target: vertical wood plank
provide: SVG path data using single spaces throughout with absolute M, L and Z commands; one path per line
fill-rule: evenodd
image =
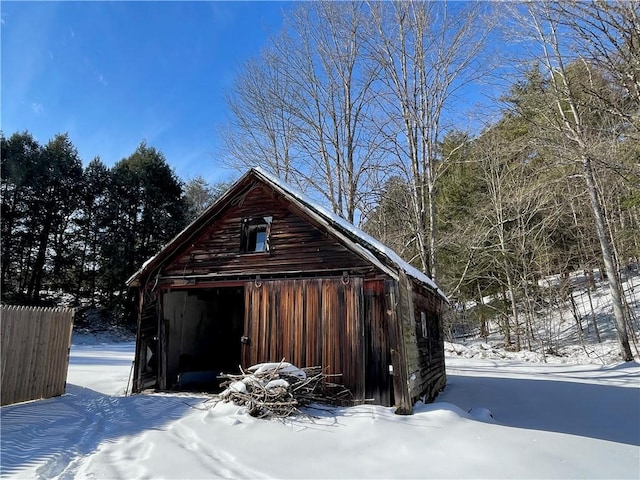
M 364 282 L 364 292 L 365 350 L 366 377 L 365 382 L 366 398 L 371 398 L 376 403 L 387 406 L 392 406 L 392 391 L 389 373 L 390 358 L 387 337 L 386 317 L 384 295 L 384 282 L 380 280 L 370 280 Z
M 60 337 L 57 335 L 56 327 L 61 319 L 59 312 L 52 312 L 47 317 L 43 311 L 43 316 L 37 328 L 40 334 L 38 345 L 36 349 L 37 352 L 36 361 L 39 366 L 36 370 L 32 387 L 34 392 L 38 392 L 43 397 L 48 393 L 47 380 L 51 380 L 50 383 L 57 382 L 58 376 L 57 365 L 54 358 L 50 358 L 50 351 L 56 348 L 56 340 Z
M 51 335 L 51 345 L 47 356 L 48 367 L 50 371 L 47 377 L 46 383 L 44 387 L 46 391 L 44 396 L 50 396 L 61 395 L 64 391 L 64 380 L 61 380 L 62 362 L 63 331 L 64 321 L 63 316 L 58 312 L 54 317 L 49 328 L 49 335 Z
M 62 356 L 62 347 L 64 343 L 63 334 L 65 321 L 63 316 L 59 313 L 54 316 L 55 319 L 49 327 L 49 334 L 51 337 L 51 342 L 49 350 L 47 353 L 47 362 L 50 373 L 47 377 L 43 386 L 44 392 L 44 396 L 48 397 L 64 393 L 64 391 L 59 391 L 61 383 L 64 386 L 64 380 L 61 380 L 62 360 L 58 357 Z
M 320 338 L 321 346 L 321 363 L 323 367 L 328 374 L 334 374 L 336 373 L 333 355 L 333 346 L 331 340 L 334 335 L 334 330 L 333 325 L 334 321 L 333 306 L 335 301 L 332 294 L 331 283 L 323 279 L 321 296 L 322 300 L 322 313 L 321 317 L 322 331 L 322 337 Z
M 364 400 L 365 394 L 365 366 L 364 343 L 364 329 L 363 280 L 357 277 L 351 278 L 345 292 L 345 302 L 347 314 L 346 323 L 346 327 L 348 334 L 349 347 L 346 351 L 345 361 L 348 361 L 348 367 L 352 392 L 355 400 Z
M 70 359 L 70 354 L 73 331 L 73 324 L 75 321 L 75 311 L 69 311 L 69 317 L 65 326 L 65 330 L 63 331 L 65 342 L 62 346 L 62 355 L 64 359 L 63 366 L 61 370 L 64 374 L 62 392 L 63 394 L 66 387 L 66 383 L 67 375 Z
M 261 347 L 255 363 L 260 363 L 268 360 L 270 340 L 269 336 L 270 334 L 270 316 L 269 299 L 270 295 L 269 286 L 269 282 L 265 282 L 260 288 L 260 315 L 261 329 L 260 334 L 261 336 L 260 341 Z
M 1 368 L 2 373 L 0 379 L 2 387 L 2 404 L 13 403 L 13 394 L 15 390 L 14 379 L 13 373 L 16 368 L 12 364 L 14 358 L 16 358 L 17 348 L 17 339 L 14 333 L 19 317 L 19 311 L 13 307 L 2 307 L 2 320 L 1 325 L 2 337 L 0 338 L 2 347 L 0 351 L 2 363 Z
M 385 283 L 385 292 L 386 308 L 388 324 L 389 342 L 391 361 L 393 369 L 394 400 L 396 407 L 396 413 L 401 414 L 411 414 L 413 406 L 409 395 L 409 391 L 407 381 L 407 371 L 404 350 L 402 326 L 400 307 L 400 294 L 397 282 L 393 280 L 387 280 Z
M 294 285 L 293 296 L 292 300 L 293 304 L 293 363 L 301 368 L 313 366 L 306 363 L 306 344 L 305 340 L 306 334 L 306 317 L 304 295 L 305 295 L 306 287 L 304 280 L 295 280 Z
M 16 403 L 17 399 L 19 387 L 18 383 L 20 366 L 20 359 L 24 357 L 24 340 L 22 337 L 26 332 L 22 330 L 23 322 L 23 315 L 24 307 L 15 307 L 15 310 L 7 310 L 6 321 L 13 323 L 12 333 L 11 351 L 7 359 L 7 374 L 5 378 L 6 386 L 3 383 L 2 392 L 2 404 Z
M 293 322 L 293 308 L 292 299 L 293 281 L 284 281 L 280 283 L 279 310 L 276 317 L 276 330 L 278 331 L 279 347 L 274 357 L 274 361 L 278 361 L 284 358 L 287 362 L 293 362 L 292 334 Z
M 16 396 L 16 401 L 24 401 L 29 399 L 29 389 L 33 372 L 35 368 L 34 348 L 37 341 L 37 331 L 36 327 L 40 314 L 40 308 L 34 308 L 31 315 L 25 315 L 23 319 L 23 326 L 25 334 L 21 342 L 21 348 L 23 352 L 22 361 L 20 366 L 18 386 Z
M 271 362 L 277 361 L 277 348 L 279 341 L 279 334 L 277 321 L 279 306 L 278 304 L 280 295 L 279 288 L 279 282 L 274 281 L 272 282 L 266 282 L 269 288 L 266 307 L 268 312 L 268 327 L 266 335 L 268 340 L 268 347 L 264 361 Z
M 305 339 L 304 337 L 305 347 L 305 363 L 309 366 L 322 366 L 321 339 L 323 335 L 321 324 L 322 313 L 321 300 L 321 281 L 316 279 L 304 281 L 304 296 L 305 308 L 304 306 L 305 315 L 304 320 L 306 324 Z

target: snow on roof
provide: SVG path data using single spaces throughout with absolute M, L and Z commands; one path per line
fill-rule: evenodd
M 396 253 L 382 243 L 336 214 L 328 210 L 305 195 L 290 186 L 275 176 L 258 167 L 251 169 L 259 176 L 278 188 L 285 196 L 292 197 L 307 208 L 312 210 L 330 223 L 339 228 L 362 243 L 362 246 L 374 250 L 385 258 L 397 268 L 402 270 L 411 277 L 431 287 L 440 294 L 443 298 L 447 298 L 431 278 L 404 260 Z
M 315 214 L 316 219 L 327 225 L 335 231 L 342 232 L 352 247 L 359 253 L 387 273 L 392 273 L 380 261 L 375 255 L 376 253 L 384 258 L 387 263 L 402 271 L 414 279 L 430 287 L 448 302 L 447 297 L 431 278 L 405 261 L 396 253 L 382 243 L 336 214 L 327 209 L 278 178 L 259 167 L 253 167 L 232 186 L 216 201 L 203 212 L 201 216 L 205 215 L 217 205 L 225 200 L 234 189 L 235 185 L 239 183 L 252 173 L 295 204 L 297 204 L 307 211 Z M 198 220 L 198 218 L 191 223 L 155 255 L 144 262 L 141 268 L 127 280 L 126 284 L 131 285 L 136 279 L 168 247 L 180 239 Z

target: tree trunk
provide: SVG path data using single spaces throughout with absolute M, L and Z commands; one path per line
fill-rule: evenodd
M 605 270 L 609 285 L 615 321 L 616 329 L 622 357 L 624 361 L 632 361 L 633 357 L 630 347 L 622 302 L 619 278 L 617 274 L 610 239 L 607 234 L 602 209 L 597 190 L 590 158 L 587 156 L 583 156 L 583 165 L 584 175 L 587 185 L 598 236 L 602 252 Z
M 574 297 L 573 296 L 573 292 L 569 290 L 569 298 L 572 315 L 576 323 L 578 337 L 580 344 L 583 348 L 585 347 L 583 327 L 582 326 L 581 320 Z
M 591 284 L 589 284 L 587 288 L 587 292 L 590 306 L 591 318 L 594 329 L 598 343 L 602 343 L 602 342 L 597 322 L 597 317 L 596 317 L 593 305 L 591 293 Z
M 429 177 L 428 192 L 429 226 L 429 257 L 428 273 L 435 282 L 437 273 L 437 252 L 436 247 L 437 235 L 436 212 L 435 186 L 432 173 Z
M 511 335 L 510 328 L 509 315 L 503 314 L 505 319 L 504 324 L 504 341 L 507 348 L 510 348 L 511 342 Z M 503 284 L 502 286 L 502 291 L 503 301 L 506 305 L 507 299 L 506 291 Z
M 40 292 L 44 275 L 44 269 L 46 258 L 46 254 L 49 241 L 49 235 L 51 227 L 51 219 L 48 213 L 39 236 L 37 253 L 33 268 L 28 290 L 27 297 L 31 302 L 39 303 L 40 296 Z

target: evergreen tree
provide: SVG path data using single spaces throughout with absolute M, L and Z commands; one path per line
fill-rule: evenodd
M 74 219 L 80 206 L 80 197 L 82 189 L 82 165 L 76 149 L 67 134 L 57 135 L 44 147 L 43 152 L 48 187 L 44 196 L 44 211 L 52 211 L 49 217 L 46 213 L 42 225 L 46 230 L 50 217 L 51 225 L 51 232 L 45 251 L 45 268 L 43 277 L 50 289 L 60 291 L 69 291 L 74 281 L 73 275 L 77 258 L 70 247 L 75 239 Z
M 153 255 L 167 242 L 183 229 L 186 223 L 188 207 L 183 196 L 182 184 L 167 163 L 162 153 L 143 142 L 132 155 L 118 162 L 111 170 L 111 182 L 108 194 L 104 241 L 101 242 L 100 257 L 101 262 L 100 275 L 100 289 L 104 296 L 104 302 L 118 314 L 122 314 L 125 321 L 134 323 L 135 302 L 133 292 L 126 290 L 125 282 L 147 259 Z
M 76 220 L 77 235 L 73 247 L 77 259 L 75 279 L 73 286 L 76 299 L 84 298 L 89 300 L 94 307 L 97 301 L 96 290 L 99 283 L 99 270 L 103 262 L 100 256 L 102 245 L 106 238 L 106 215 L 108 210 L 109 192 L 111 181 L 111 175 L 109 170 L 97 156 L 84 170 L 81 189 L 80 202 L 80 210 Z
M 28 132 L 14 133 L 8 140 L 2 134 L 0 138 L 1 146 L 1 212 L 2 216 L 1 229 L 2 262 L 1 275 L 2 281 L 1 288 L 3 301 L 21 301 L 21 287 L 25 284 L 30 255 L 30 246 L 34 244 L 33 233 L 25 228 L 28 221 L 29 205 L 33 198 L 33 188 L 31 180 L 42 152 L 42 148 Z
M 2 224 L 3 250 L 3 299 L 13 295 L 15 300 L 36 304 L 40 303 L 42 290 L 46 282 L 50 288 L 61 286 L 53 279 L 63 276 L 69 269 L 71 260 L 65 247 L 70 218 L 77 207 L 78 189 L 82 172 L 80 161 L 75 148 L 66 134 L 56 135 L 45 147 L 40 147 L 27 132 L 13 135 L 8 141 L 3 141 L 2 174 L 3 220 Z

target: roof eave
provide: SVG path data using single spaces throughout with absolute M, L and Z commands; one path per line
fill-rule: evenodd
M 180 245 L 193 238 L 202 229 L 194 227 L 200 223 L 202 228 L 205 226 L 211 214 L 222 205 L 228 202 L 236 190 L 241 189 L 243 185 L 253 170 L 249 170 L 198 216 L 171 240 L 157 253 L 144 262 L 141 268 L 128 278 L 125 283 L 129 288 L 141 285 L 141 277 L 157 266 L 160 261 L 177 249 Z
M 253 176 L 268 185 L 289 201 L 304 211 L 315 221 L 326 228 L 342 242 L 344 246 L 379 269 L 398 281 L 400 270 L 440 296 L 448 303 L 448 298 L 431 279 L 410 265 L 403 269 L 403 261 L 398 261 L 387 254 L 388 247 L 378 247 L 375 240 L 371 242 L 367 241 L 368 235 L 363 232 L 360 236 L 353 232 L 351 228 L 346 228 L 329 213 L 325 213 L 324 208 L 285 187 L 282 181 L 269 174 L 258 167 L 254 167 L 248 171 L 202 213 L 169 242 L 155 255 L 146 261 L 141 268 L 128 279 L 126 283 L 130 288 L 141 285 L 141 278 L 159 265 L 162 260 L 173 253 L 182 245 L 193 238 L 204 228 L 216 211 L 223 206 L 244 187 L 249 177 Z M 423 281 L 422 276 L 426 277 L 429 281 Z M 356 226 L 350 226 L 359 231 Z M 394 251 L 393 256 L 397 256 Z

